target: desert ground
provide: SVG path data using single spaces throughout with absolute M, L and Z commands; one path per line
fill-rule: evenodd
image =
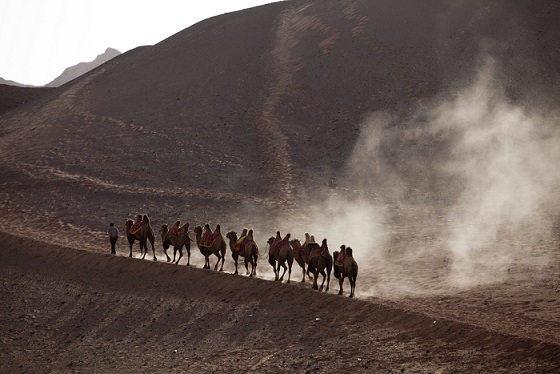
M 337 295 L 338 285 L 333 282 L 328 292 L 316 292 L 293 275 L 290 284 L 276 282 L 265 272 L 257 278 L 231 274 L 232 262 L 223 273 L 191 267 L 128 257 L 127 249 L 120 245 L 117 256 L 52 245 L 4 233 L 3 238 L 4 258 L 1 265 L 2 295 L 2 372 L 36 373 L 41 372 L 311 372 L 459 373 L 488 372 L 521 373 L 552 373 L 560 370 L 559 282 L 510 282 L 437 297 L 408 297 L 393 299 L 359 296 L 354 299 Z
M 134 373 L 144 372 L 283 373 L 560 373 L 560 145 L 560 48 L 560 5 L 554 1 L 475 1 L 299 0 L 274 3 L 207 19 L 158 43 L 128 51 L 67 84 L 51 89 L 0 86 L 0 373 Z M 177 220 L 194 226 L 220 224 L 222 233 L 253 227 L 260 254 L 255 278 L 236 273 L 229 247 L 222 272 L 203 269 L 204 258 L 193 241 L 190 267 L 184 256 L 178 264 L 167 263 L 158 229 Z M 327 238 L 330 254 L 343 245 L 352 246 L 359 269 L 355 298 L 349 298 L 348 280 L 340 296 L 338 282 L 331 274 L 329 290 L 315 291 L 297 263 L 282 281 L 276 281 L 268 259 L 267 239 L 278 232 L 301 240 L 310 232 L 320 242 Z M 143 259 L 135 242 L 130 258 L 124 220 L 147 213 L 155 234 L 154 261 L 151 246 Z M 111 255 L 106 228 L 113 221 L 121 232 L 116 255 Z

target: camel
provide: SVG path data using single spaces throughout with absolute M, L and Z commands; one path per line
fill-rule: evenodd
M 306 267 L 309 263 L 309 244 L 314 242 L 314 238 L 307 233 L 305 233 L 306 239 L 302 245 L 299 239 L 292 239 L 290 242 L 290 246 L 292 247 L 294 259 L 299 265 L 302 269 L 303 276 L 301 282 L 305 282 L 305 275 L 307 274 L 308 278 L 312 279 L 308 268 L 306 272 Z
M 247 274 L 251 277 L 256 276 L 256 271 L 258 255 L 258 247 L 253 238 L 253 230 L 249 230 L 248 234 L 245 228 L 240 238 L 237 237 L 237 232 L 233 231 L 228 232 L 226 236 L 229 240 L 229 244 L 235 264 L 235 270 L 234 274 L 238 274 L 238 260 L 239 256 L 243 257 Z M 249 262 L 251 265 L 251 270 L 249 273 L 248 266 Z
M 292 249 L 289 243 L 290 233 L 287 234 L 284 239 L 282 239 L 278 230 L 276 237 L 270 237 L 267 242 L 269 245 L 269 264 L 273 267 L 275 275 L 275 281 L 282 281 L 287 269 L 288 271 L 288 278 L 287 283 L 290 283 L 291 270 L 294 258 Z M 284 269 L 282 276 L 279 277 L 280 267 Z
M 148 251 L 147 242 L 148 240 L 151 244 L 153 255 L 153 260 L 157 261 L 155 253 L 155 245 L 154 247 L 155 238 L 154 233 L 151 227 L 149 219 L 147 215 L 142 216 L 142 226 L 137 229 L 134 228 L 134 223 L 132 219 L 128 219 L 125 224 L 126 228 L 127 237 L 130 247 L 130 253 L 129 257 L 132 257 L 132 247 L 135 241 L 135 240 L 139 240 L 140 244 L 141 258 L 144 259 Z
M 167 253 L 167 249 L 171 246 L 173 246 L 174 254 L 172 263 L 179 264 L 180 259 L 183 257 L 183 245 L 187 252 L 187 266 L 190 266 L 190 251 L 192 239 L 190 237 L 188 232 L 189 224 L 188 222 L 179 227 L 180 223 L 179 221 L 175 224 L 175 230 L 170 231 L 167 224 L 163 224 L 160 229 L 163 246 L 163 250 L 167 258 L 167 262 L 171 261 L 170 257 Z M 176 261 L 175 260 L 178 251 L 179 255 Z
M 346 276 L 349 279 L 351 288 L 349 297 L 352 298 L 355 294 L 356 279 L 358 274 L 358 263 L 354 260 L 352 248 L 341 245 L 341 252 L 335 251 L 333 254 L 333 258 L 337 260 L 335 260 L 334 272 L 334 276 L 339 279 L 339 283 L 340 289 L 338 294 L 341 295 L 343 294 L 343 283 Z
M 219 271 L 223 271 L 223 267 L 225 259 L 225 255 L 227 247 L 226 243 L 221 234 L 220 224 L 218 224 L 214 232 L 211 231 L 209 224 L 205 224 L 204 229 L 200 226 L 198 226 L 194 229 L 197 245 L 200 251 L 205 256 L 205 262 L 204 269 L 210 269 L 210 262 L 209 257 L 212 253 L 218 257 L 214 270 L 217 270 L 219 264 L 221 259 L 221 266 Z
M 320 246 L 316 243 L 311 243 L 308 245 L 310 249 L 310 258 L 308 267 L 308 271 L 310 271 L 314 274 L 313 289 L 318 289 L 322 291 L 326 279 L 327 285 L 325 292 L 329 290 L 330 276 L 333 264 L 333 259 L 329 251 L 327 243 L 327 239 L 326 238 L 322 240 L 322 245 Z M 319 274 L 323 275 L 323 281 L 319 289 L 317 279 Z

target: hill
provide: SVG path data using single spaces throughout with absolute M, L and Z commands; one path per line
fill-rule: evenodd
M 558 120 L 560 53 L 556 41 L 560 35 L 559 5 L 552 1 L 367 1 L 282 1 L 207 19 L 155 45 L 129 51 L 61 87 L 0 115 L 0 223 L 10 235 L 35 238 L 50 245 L 85 250 L 93 265 L 76 269 L 99 271 L 94 259 L 109 251 L 105 229 L 112 220 L 122 230 L 126 218 L 147 212 L 156 231 L 162 223 L 220 224 L 223 232 L 252 227 L 262 253 L 267 253 L 266 239 L 278 230 L 301 239 L 305 231 L 328 241 L 331 252 L 343 244 L 351 246 L 361 267 L 357 292 L 359 306 L 372 313 L 382 305 L 396 306 L 395 317 L 407 320 L 409 312 L 455 321 L 466 334 L 502 334 L 494 352 L 501 358 L 487 365 L 496 370 L 517 346 L 503 345 L 512 337 L 532 340 L 524 354 L 537 360 L 512 361 L 511 371 L 545 372 L 559 364 L 553 353 L 558 343 L 557 295 L 560 236 Z M 406 322 L 389 344 L 401 354 L 426 331 L 410 336 L 405 331 Z M 470 361 L 463 356 L 448 366 L 452 372 L 480 371 L 479 355 Z M 264 282 L 262 287 L 286 294 L 286 300 L 302 300 L 296 292 L 307 291 L 308 283 L 294 289 Z M 331 284 L 329 294 L 314 294 L 319 304 L 346 302 L 333 297 L 339 286 Z M 5 276 L 5 283 L 18 285 L 17 275 L 31 271 L 11 264 L 17 269 Z M 430 371 L 438 358 L 428 353 L 425 367 Z M 112 289 L 105 300 L 122 299 L 121 293 Z M 61 279 L 56 284 L 67 284 L 63 270 L 53 266 Z M 157 237 L 155 252 L 163 260 L 161 241 Z M 120 240 L 119 255 L 128 255 L 128 247 Z M 201 255 L 194 251 L 194 268 L 200 267 Z M 468 349 L 487 349 L 482 339 Z M 362 323 L 347 320 L 361 327 L 373 323 L 369 318 Z M 271 270 L 264 257 L 258 267 Z M 299 280 L 300 268 L 293 270 L 292 279 Z M 225 272 L 233 266 L 228 252 Z M 204 352 L 199 356 L 207 361 L 213 353 Z M 446 345 L 443 356 L 457 349 Z M 269 318 L 276 306 L 262 313 Z M 234 284 L 225 293 L 240 291 Z M 284 342 L 300 348 L 291 338 Z M 258 277 L 270 280 L 268 272 Z M 136 261 L 118 257 L 114 261 Z
M 51 88 L 35 87 L 23 87 L 5 84 L 0 84 L 0 115 L 13 109 L 31 102 L 52 90 Z

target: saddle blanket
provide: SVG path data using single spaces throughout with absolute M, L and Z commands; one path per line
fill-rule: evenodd
M 220 234 L 218 233 L 204 233 L 200 241 L 200 246 L 208 248 L 212 247 L 213 244 L 216 239 Z
M 336 262 L 335 260 L 335 265 L 339 267 L 343 267 L 344 266 L 344 262 L 347 257 L 348 259 L 348 254 L 344 253 L 345 252 L 340 252 L 337 257 Z
M 311 251 L 309 255 L 309 259 L 312 259 L 321 256 L 321 255 L 323 248 L 318 246 L 315 246 Z
M 245 247 L 250 240 L 248 237 L 249 236 L 243 236 L 238 240 L 234 246 L 234 250 L 237 252 L 245 248 Z
M 277 257 L 282 247 L 286 246 L 287 242 L 288 244 L 287 240 L 283 239 L 275 243 L 273 243 L 269 250 L 269 253 Z
M 133 224 L 130 229 L 130 234 L 134 235 L 135 234 L 143 227 L 144 223 L 142 222 L 138 222 L 134 224 Z
M 182 228 L 176 227 L 171 227 L 169 230 L 169 234 L 173 236 L 178 237 L 180 235 L 181 229 Z

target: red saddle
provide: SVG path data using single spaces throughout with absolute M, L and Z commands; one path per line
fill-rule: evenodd
M 284 247 L 288 242 L 288 241 L 284 239 L 272 244 L 269 250 L 269 253 L 277 257 L 282 247 Z
M 208 233 L 204 233 L 200 241 L 200 246 L 208 248 L 212 247 L 212 246 L 214 242 L 220 234 L 218 233 L 210 233 L 206 232 Z
M 132 225 L 130 229 L 130 234 L 134 234 L 138 232 L 142 227 L 144 224 L 144 222 L 140 221 L 142 222 L 137 222 Z
M 337 257 L 336 262 L 335 260 L 335 265 L 340 266 L 338 267 L 342 267 L 344 266 L 344 262 L 347 257 L 348 259 L 348 254 L 344 253 L 345 252 L 340 252 Z
M 178 237 L 180 235 L 181 229 L 180 227 L 171 227 L 169 230 L 169 234 L 173 236 Z

